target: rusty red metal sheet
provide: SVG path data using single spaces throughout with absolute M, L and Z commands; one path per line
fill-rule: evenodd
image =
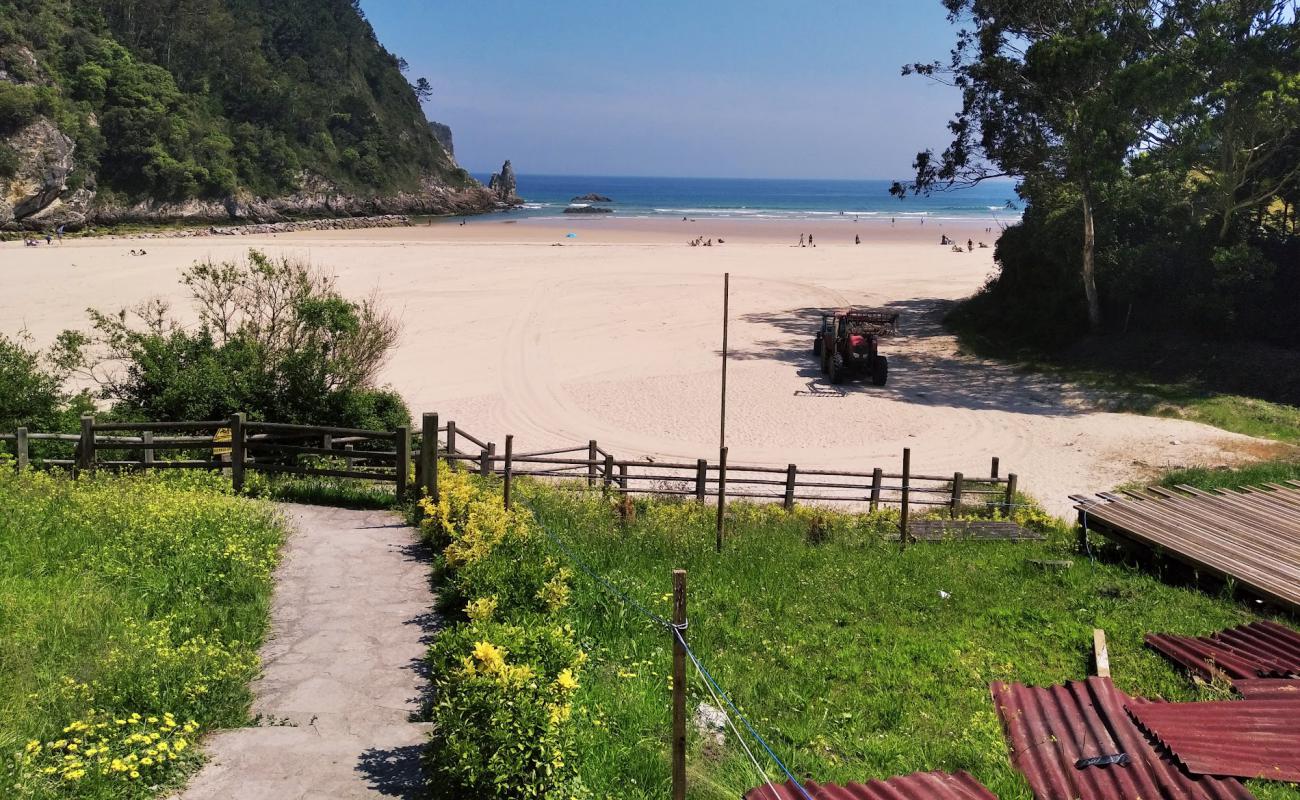
M 1234 680 L 1232 684 L 1234 689 L 1246 699 L 1287 699 L 1300 701 L 1300 679 L 1282 679 L 1249 678 Z
M 1276 623 L 1268 621 L 1258 621 L 1212 634 L 1208 637 L 1195 637 L 1164 634 L 1149 634 L 1144 638 L 1147 644 L 1198 676 L 1210 681 L 1218 672 L 1231 679 L 1268 677 L 1275 678 L 1300 677 L 1300 634 Z
M 1208 775 L 1223 775 L 1300 782 L 1300 711 L 1294 699 L 1259 699 L 1184 703 L 1150 703 L 1138 701 L 1127 706 L 1142 728 L 1153 734 L 1190 772 Z
M 1106 678 L 1092 677 L 1084 681 L 1043 688 L 996 682 L 989 687 L 1010 748 L 1012 764 L 1027 778 L 1037 800 L 1119 800 L 1171 798 L 1182 800 L 1242 800 L 1253 796 L 1236 779 L 1189 774 L 1150 742 L 1124 709 L 1133 701 Z M 1128 765 L 1075 767 L 1079 759 L 1112 755 L 1127 753 Z
M 813 800 L 997 800 L 996 796 L 971 775 L 963 771 L 952 773 L 935 771 L 916 773 L 863 783 L 835 784 L 821 784 L 810 781 L 803 782 L 803 788 Z M 790 781 L 773 787 L 765 785 L 751 789 L 744 796 L 744 800 L 806 800 Z

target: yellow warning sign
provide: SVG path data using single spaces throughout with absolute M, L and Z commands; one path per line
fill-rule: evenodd
M 213 438 L 214 443 L 231 443 L 233 438 L 231 429 L 227 427 L 216 429 Z M 214 456 L 223 456 L 232 454 L 232 448 L 228 447 L 214 446 L 213 451 Z

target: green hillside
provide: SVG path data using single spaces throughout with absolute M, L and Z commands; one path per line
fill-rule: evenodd
M 46 118 L 75 145 L 61 185 L 44 187 L 74 206 L 79 202 L 96 208 L 145 202 L 219 201 L 240 196 L 281 197 L 303 190 L 369 197 L 426 191 L 433 185 L 453 192 L 477 186 L 436 140 L 399 58 L 382 47 L 355 0 L 0 0 L 0 184 L 32 169 L 30 150 L 46 150 L 45 160 L 59 161 L 59 136 L 39 123 Z M 22 193 L 10 186 L 8 199 L 22 219 Z M 84 187 L 95 201 L 73 197 Z

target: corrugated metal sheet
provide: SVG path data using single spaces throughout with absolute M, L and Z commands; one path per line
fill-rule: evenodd
M 1132 701 L 1106 678 L 1092 677 L 1085 681 L 1044 688 L 994 682 L 990 690 L 1010 748 L 1013 765 L 1027 778 L 1037 800 L 1154 800 L 1162 798 L 1185 800 L 1221 800 L 1253 797 L 1236 779 L 1190 775 L 1150 743 L 1124 709 Z M 1129 766 L 1075 767 L 1077 759 L 1122 753 L 1129 755 Z
M 1252 678 L 1234 680 L 1232 684 L 1234 689 L 1246 699 L 1292 699 L 1300 702 L 1300 680 L 1294 679 L 1274 679 Z
M 1184 703 L 1132 703 L 1127 708 L 1144 729 L 1150 732 L 1191 772 L 1210 775 L 1232 775 L 1240 777 L 1292 781 L 1300 781 L 1300 706 L 1290 698 Z
M 1300 634 L 1274 622 L 1260 621 L 1218 632 L 1207 637 L 1194 637 L 1163 634 L 1148 634 L 1145 638 L 1147 644 L 1190 671 L 1208 680 L 1218 672 L 1231 679 L 1266 677 L 1275 678 L 1300 677 Z
M 1175 491 L 1153 486 L 1144 494 L 1101 493 L 1097 498 L 1071 496 L 1087 528 L 1143 544 L 1168 554 L 1200 570 L 1235 579 L 1239 585 L 1257 595 L 1294 610 L 1300 610 L 1300 481 L 1287 486 L 1275 484 L 1233 491 L 1208 492 L 1182 485 Z
M 807 780 L 802 786 L 814 800 L 997 800 L 996 796 L 969 774 L 963 771 L 952 773 L 936 771 L 914 773 L 910 775 L 843 785 L 821 784 Z M 766 785 L 749 790 L 744 796 L 744 800 L 805 800 L 793 784 L 787 783 L 775 785 L 776 794 Z

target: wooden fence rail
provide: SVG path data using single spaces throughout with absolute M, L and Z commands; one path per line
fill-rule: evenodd
M 564 488 L 599 487 L 610 493 L 693 497 L 701 503 L 712 497 L 724 504 L 727 497 L 779 502 L 789 509 L 798 501 L 898 507 L 905 520 L 911 506 L 946 507 L 954 517 L 967 504 L 1011 509 L 1018 481 L 1015 474 L 1000 475 L 1000 460 L 993 456 L 986 478 L 961 472 L 945 475 L 912 472 L 910 451 L 905 450 L 901 472 L 818 469 L 726 463 L 724 452 L 715 463 L 703 458 L 690 462 L 619 459 L 592 440 L 585 444 L 516 453 L 512 436 L 506 436 L 504 452 L 498 454 L 496 442 L 476 436 L 432 413 L 423 415 L 418 429 L 404 427 L 388 431 L 253 421 L 238 413 L 225 420 L 170 422 L 96 422 L 92 414 L 82 417 L 80 434 L 30 432 L 24 428 L 0 436 L 0 442 L 11 444 L 19 469 L 39 465 L 85 471 L 160 468 L 229 469 L 236 488 L 241 490 L 248 472 L 346 478 L 393 483 L 398 497 L 409 497 L 414 489 L 438 497 L 437 461 L 502 479 L 508 504 L 513 481 L 520 477 L 561 481 Z M 33 443 L 72 449 L 68 457 L 34 456 Z M 159 458 L 159 453 L 176 452 L 177 458 Z

